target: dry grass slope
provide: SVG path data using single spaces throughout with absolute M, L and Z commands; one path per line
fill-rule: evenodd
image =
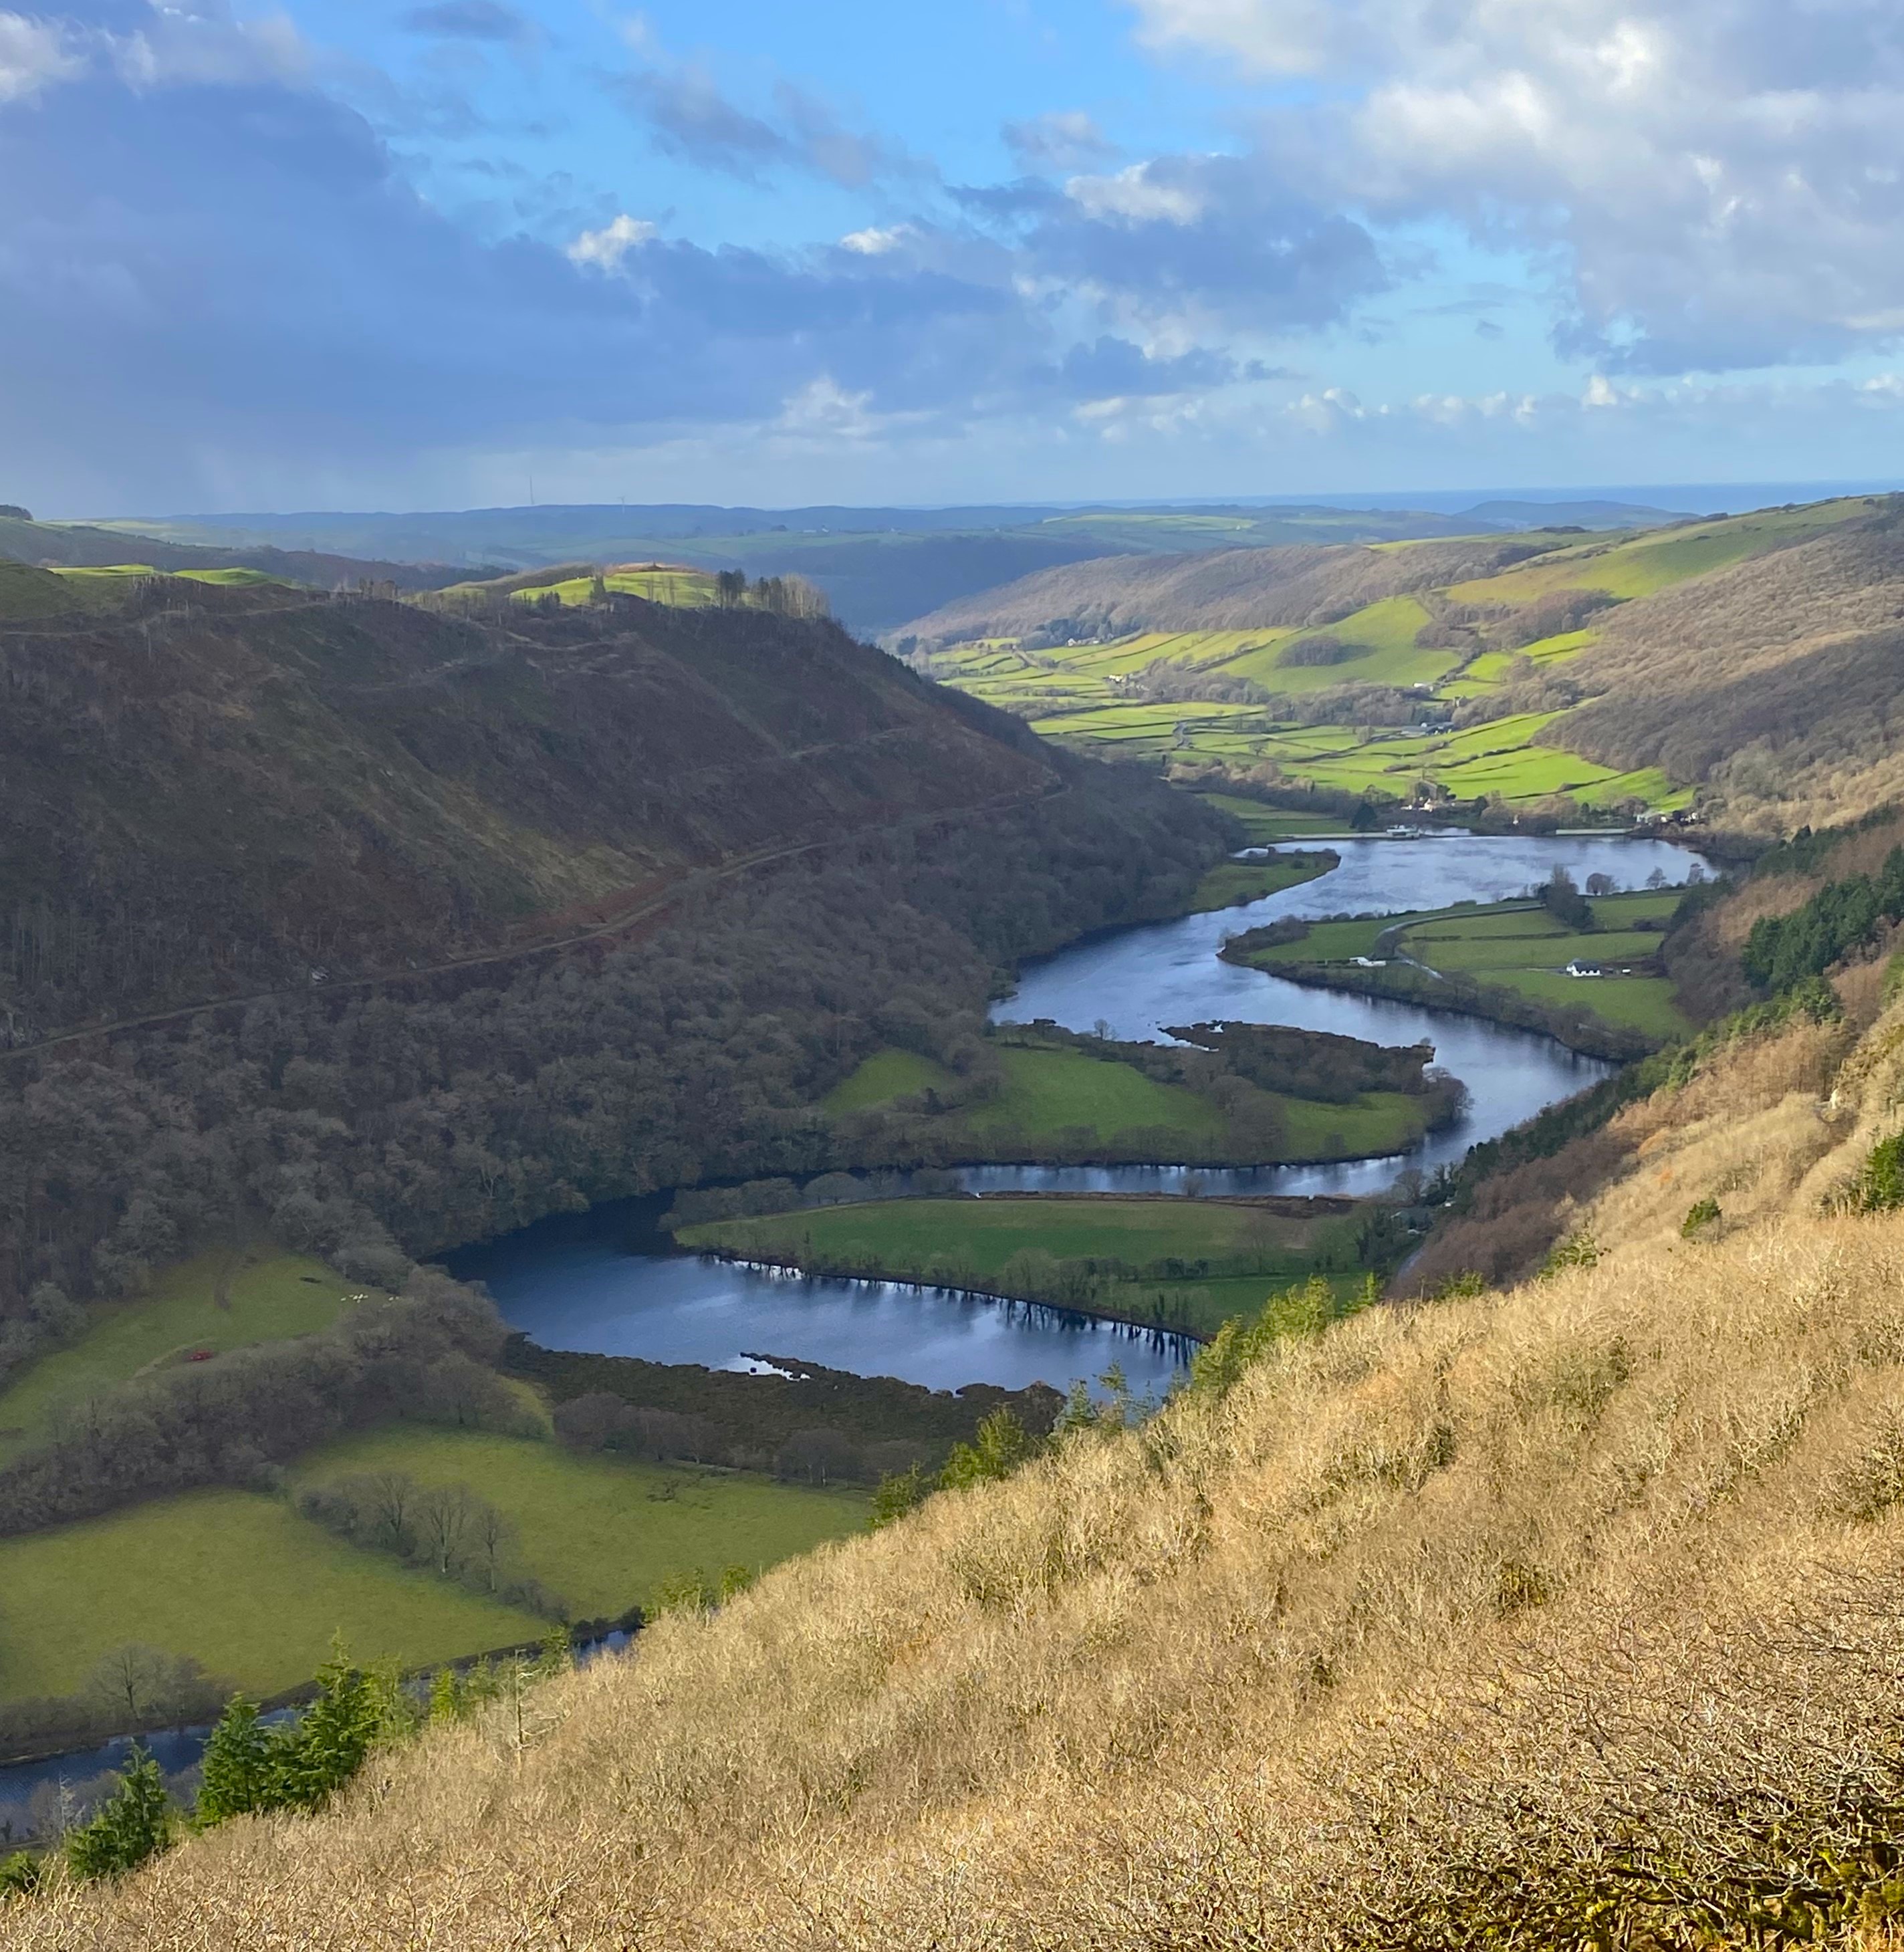
M 665 1619 L 631 1655 L 549 1686 L 516 1718 L 449 1731 L 385 1760 L 328 1816 L 230 1825 L 127 1882 L 0 1912 L 0 1942 L 14 1948 L 560 1947 L 881 1952 L 1748 1943 L 1778 1904 L 1815 1903 L 1821 1941 L 1861 1944 L 1856 1902 L 1835 1910 L 1828 1850 L 1855 1864 L 1872 1810 L 1896 1808 L 1904 1631 L 1890 1597 L 1904 1567 L 1904 1219 L 1843 1218 L 1831 1200 L 1871 1139 L 1896 1125 L 1904 1012 L 1881 1018 L 1823 1098 L 1817 1056 L 1751 1046 L 1732 1057 L 1750 1116 L 1727 1116 L 1724 1078 L 1657 1109 L 1650 1148 L 1592 1217 L 1623 1239 L 1597 1265 L 1470 1300 L 1374 1312 L 1276 1353 L 1226 1396 L 1183 1398 L 1140 1431 L 1082 1436 L 1006 1484 L 932 1501 L 910 1522 L 787 1566 L 714 1617 Z M 1711 1240 L 1677 1237 L 1686 1203 L 1715 1187 L 1738 1213 Z M 1586 1916 L 1605 1898 L 1608 1938 L 1589 1938 Z

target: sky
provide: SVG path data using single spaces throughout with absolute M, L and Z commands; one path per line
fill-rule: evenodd
M 55 516 L 293 508 L 473 506 L 537 500 L 918 504 L 1896 477 L 1904 427 L 1904 10 L 1893 0 L 657 0 L 635 9 L 602 0 L 78 0 L 43 10 L 0 0 L 0 497 Z

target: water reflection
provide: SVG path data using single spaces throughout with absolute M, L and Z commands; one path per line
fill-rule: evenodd
M 611 1203 L 581 1215 L 561 1215 L 449 1257 L 453 1273 L 487 1283 L 507 1321 L 544 1347 L 727 1369 L 746 1368 L 749 1359 L 791 1355 L 824 1366 L 953 1389 L 979 1381 L 1016 1388 L 1040 1380 L 1061 1387 L 1120 1363 L 1135 1390 L 1167 1389 L 1188 1356 L 1184 1339 L 1025 1303 L 896 1282 L 816 1278 L 678 1253 L 654 1226 L 656 1201 Z

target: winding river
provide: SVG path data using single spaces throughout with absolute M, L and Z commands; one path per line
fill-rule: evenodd
M 1223 1020 L 1290 1024 L 1395 1044 L 1433 1042 L 1439 1062 L 1468 1084 L 1473 1106 L 1461 1124 L 1398 1157 L 1339 1165 L 1224 1171 L 1171 1165 L 1109 1168 L 981 1167 L 963 1174 L 971 1190 L 1348 1193 L 1377 1191 L 1407 1167 L 1430 1168 L 1599 1080 L 1611 1068 L 1537 1034 L 1409 1006 L 1304 988 L 1217 959 L 1223 937 L 1279 917 L 1397 912 L 1516 896 L 1566 866 L 1578 881 L 1603 871 L 1622 890 L 1643 886 L 1657 870 L 1674 884 L 1686 881 L 1696 857 L 1664 841 L 1600 837 L 1526 838 L 1443 834 L 1407 842 L 1375 839 L 1333 842 L 1342 865 L 1320 879 L 1244 906 L 1107 932 L 1026 968 L 1016 992 L 992 1012 L 1000 1021 L 1049 1018 L 1081 1031 L 1102 1024 L 1121 1038 L 1157 1038 L 1167 1024 Z M 546 1346 L 741 1369 L 777 1354 L 949 1388 L 979 1381 L 1016 1387 L 1039 1379 L 1063 1387 L 1117 1361 L 1136 1388 L 1167 1388 L 1188 1353 L 1182 1339 L 1016 1303 L 897 1283 L 807 1278 L 683 1255 L 654 1226 L 659 1202 L 631 1200 L 552 1219 L 449 1257 L 453 1272 L 487 1283 L 509 1322 Z

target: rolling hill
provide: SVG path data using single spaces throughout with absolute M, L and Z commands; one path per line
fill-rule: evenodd
M 1730 821 L 1762 826 L 1865 809 L 1904 788 L 1891 702 L 1904 650 L 1904 514 L 1896 498 L 1855 497 L 1604 536 L 1542 532 L 1514 540 L 1237 552 L 1210 558 L 1113 558 L 1047 574 L 922 617 L 891 641 L 935 677 L 1019 713 L 1053 738 L 1169 767 L 1416 802 L 1492 796 L 1516 806 L 1705 805 Z

